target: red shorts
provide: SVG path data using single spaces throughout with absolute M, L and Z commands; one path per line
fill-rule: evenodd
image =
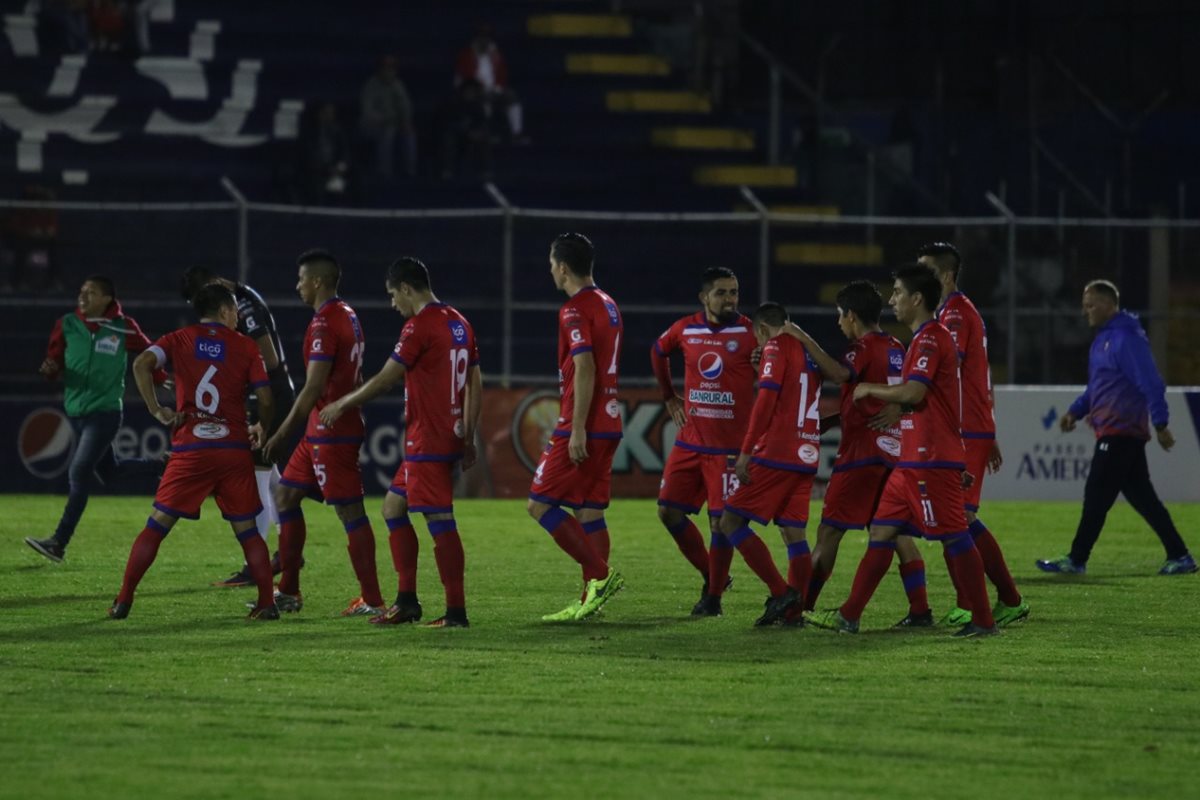
M 725 510 L 760 524 L 774 523 L 782 527 L 805 528 L 807 523 L 814 474 L 774 468 L 751 462 L 749 466 L 750 483 L 739 485 L 728 497 Z
M 897 468 L 889 475 L 871 524 L 903 528 L 906 533 L 919 535 L 933 539 L 942 539 L 967 533 L 961 484 L 961 472 L 955 469 L 925 468 L 921 469 Z
M 294 450 L 282 475 L 280 483 L 290 487 L 303 490 L 331 505 L 343 505 L 362 501 L 364 493 L 359 462 L 359 444 L 312 444 L 305 438 Z
M 843 471 L 834 471 L 827 486 L 822 512 L 821 523 L 843 530 L 862 529 L 868 526 L 881 495 L 891 468 L 882 464 L 870 464 Z
M 544 451 L 531 485 L 529 498 L 550 505 L 576 509 L 581 508 L 604 509 L 608 507 L 611 493 L 611 471 L 613 458 L 619 445 L 619 439 L 588 438 L 587 442 L 588 456 L 579 466 L 574 465 L 568 456 L 568 437 L 553 437 Z
M 964 491 L 964 502 L 967 510 L 973 512 L 978 511 L 984 479 L 987 469 L 988 460 L 994 443 L 994 439 L 986 439 L 964 438 L 963 442 L 965 453 L 965 468 L 974 478 L 973 484 Z
M 205 498 L 212 495 L 225 519 L 235 522 L 252 519 L 262 511 L 254 470 L 254 461 L 249 449 L 206 448 L 173 453 L 158 486 L 153 505 L 157 510 L 178 518 L 199 519 L 201 506 Z
M 697 513 L 706 502 L 709 516 L 720 516 L 723 511 L 726 497 L 737 488 L 738 483 L 734 468 L 736 456 L 702 453 L 675 446 L 671 450 L 663 472 L 658 499 L 658 505 L 679 509 L 689 514 Z
M 389 490 L 406 498 L 409 512 L 416 512 L 430 514 L 453 513 L 453 481 L 454 461 L 404 461 L 399 465 Z

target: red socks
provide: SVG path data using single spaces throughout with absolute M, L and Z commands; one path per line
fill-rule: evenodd
M 537 522 L 549 533 L 559 547 L 582 566 L 584 581 L 595 579 L 603 580 L 609 572 L 607 564 L 587 541 L 581 525 L 575 518 L 559 507 L 555 506 L 546 511 Z
M 705 580 L 709 580 L 709 555 L 705 547 L 703 537 L 699 530 L 689 518 L 685 518 L 667 529 L 674 539 L 680 551 L 691 565 L 704 576 Z
M 384 520 L 389 530 L 389 547 L 392 555 L 393 565 L 398 577 L 398 593 L 416 592 L 416 582 L 419 548 L 419 541 L 408 515 Z
M 772 560 L 768 547 L 753 532 L 748 526 L 744 525 L 728 536 L 728 540 L 737 548 L 750 568 L 767 586 L 771 596 L 776 597 L 787 592 L 788 586 Z
M 787 581 L 788 585 L 800 595 L 803 601 L 809 588 L 813 571 L 813 561 L 806 539 L 801 541 L 787 544 L 787 551 L 789 563 Z
M 977 519 L 970 524 L 970 531 L 980 555 L 986 576 L 996 588 L 999 600 L 1006 606 L 1015 606 L 1021 603 L 1022 597 L 1009 571 L 1003 554 L 995 538 L 982 522 Z
M 447 608 L 465 608 L 464 574 L 465 570 L 465 556 L 455 520 L 450 519 L 428 521 L 429 531 L 434 541 L 434 553 L 440 577 L 444 587 Z
M 151 517 L 147 519 L 146 526 L 134 541 L 127 563 L 123 581 L 117 600 L 124 603 L 132 603 L 135 591 L 142 578 L 155 559 L 160 545 L 170 529 L 165 527 Z
M 262 608 L 274 605 L 272 574 L 270 563 L 270 554 L 256 526 L 236 535 L 242 547 L 247 568 L 254 579 L 258 592 L 257 607 Z
M 842 616 L 849 621 L 858 621 L 871 597 L 889 569 L 896 548 L 895 541 L 869 541 L 867 550 L 856 571 L 850 595 L 840 609 Z
M 978 627 L 989 628 L 994 626 L 994 619 L 990 608 L 983 568 L 982 560 L 969 535 L 964 534 L 944 543 L 944 551 L 951 562 L 959 584 L 968 598 L 970 605 L 962 607 L 972 610 L 972 620 Z
M 379 608 L 386 607 L 379 586 L 376 564 L 375 547 L 375 540 L 372 528 L 367 517 L 363 516 L 343 524 L 347 537 L 347 548 L 351 563 L 359 583 L 363 600 L 369 605 Z
M 300 580 L 299 575 L 306 536 L 306 523 L 302 510 L 298 508 L 279 511 L 279 548 L 281 567 L 281 572 L 278 584 L 279 591 L 284 594 L 297 595 L 300 590 Z
M 717 597 L 721 597 L 728 582 L 734 550 L 734 546 L 724 534 L 712 533 L 710 543 L 708 573 L 708 594 Z

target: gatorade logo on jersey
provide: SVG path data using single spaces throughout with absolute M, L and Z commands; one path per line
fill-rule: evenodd
M 22 463 L 28 472 L 38 478 L 49 479 L 57 477 L 67 470 L 75 449 L 76 436 L 67 417 L 59 409 L 44 407 L 30 412 L 22 422 L 17 437 L 18 450 Z
M 224 342 L 218 340 L 201 337 L 197 337 L 195 341 L 195 349 L 194 353 L 196 358 L 201 361 L 224 362 L 225 358 L 225 347 Z
M 709 351 L 702 354 L 698 361 L 698 369 L 702 377 L 706 380 L 715 380 L 719 378 L 723 371 L 723 361 L 720 355 L 715 352 Z
M 455 320 L 448 323 L 452 338 L 454 343 L 461 345 L 466 343 L 467 339 L 466 328 L 461 322 Z

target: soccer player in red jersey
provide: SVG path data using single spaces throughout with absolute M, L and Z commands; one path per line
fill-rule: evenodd
M 651 361 L 667 410 L 679 431 L 664 468 L 658 502 L 658 516 L 687 560 L 701 574 L 703 585 L 700 599 L 691 612 L 697 616 L 720 616 L 724 586 L 709 590 L 709 557 L 702 535 L 688 515 L 697 513 L 707 503 L 711 529 L 712 558 L 724 559 L 727 570 L 734 550 L 715 525 L 722 513 L 726 496 L 738 485 L 734 467 L 753 402 L 756 371 L 750 357 L 757 346 L 751 319 L 738 313 L 738 280 L 728 268 L 714 267 L 703 272 L 699 297 L 703 310 L 676 321 L 653 343 Z M 676 395 L 670 371 L 670 355 L 677 352 L 683 355 L 685 398 Z
M 779 303 L 765 303 L 753 315 L 753 330 L 762 350 L 759 366 L 758 390 L 748 426 L 734 466 L 739 484 L 726 500 L 719 528 L 769 590 L 764 612 L 755 622 L 756 627 L 783 621 L 794 610 L 800 610 L 811 573 L 811 556 L 805 535 L 811 490 L 819 459 L 819 402 L 822 377 L 818 367 L 799 340 L 782 334 L 788 319 L 786 311 Z M 778 525 L 788 550 L 789 579 L 785 581 L 772 560 L 768 548 L 749 526 L 749 522 Z M 710 558 L 709 587 L 723 587 L 728 577 L 728 565 Z
M 383 516 L 390 532 L 389 541 L 398 580 L 397 601 L 383 614 L 369 619 L 374 624 L 399 624 L 419 621 L 423 613 L 416 592 L 418 542 L 407 512 L 423 512 L 434 543 L 434 555 L 446 595 L 446 614 L 428 625 L 435 627 L 468 627 L 464 587 L 464 554 L 453 512 L 454 463 L 468 469 L 476 462 L 475 437 L 482 406 L 482 382 L 474 330 L 462 314 L 433 295 L 427 266 L 415 257 L 401 257 L 389 265 L 385 284 L 394 308 L 407 318 L 395 348 L 379 372 L 355 390 L 325 406 L 320 413 L 322 423 L 333 426 L 346 409 L 358 407 L 388 390 L 400 380 L 405 380 L 405 454 L 383 503 Z
M 279 620 L 279 612 L 273 601 L 269 553 L 255 526 L 255 517 L 261 510 L 250 447 L 260 444 L 264 425 L 270 425 L 274 404 L 262 358 L 254 341 L 237 332 L 237 303 L 232 293 L 223 286 L 210 285 L 197 292 L 192 301 L 200 322 L 162 337 L 136 359 L 132 368 L 138 389 L 153 417 L 172 428 L 172 454 L 156 493 L 153 512 L 132 547 L 120 592 L 109 609 L 109 616 L 119 620 L 128 616 L 137 586 L 156 557 L 160 545 L 179 518 L 199 519 L 201 504 L 211 494 L 243 547 L 245 560 L 258 588 L 258 598 L 248 616 L 261 620 Z M 167 365 L 174 373 L 177 410 L 161 407 L 153 389 L 153 371 Z M 250 389 L 256 394 L 259 422 L 247 427 L 245 400 Z
M 961 637 L 988 635 L 997 631 L 988 603 L 982 563 L 966 525 L 963 497 L 964 452 L 960 435 L 960 392 L 958 356 L 950 332 L 933 318 L 942 290 L 932 271 L 920 264 L 908 264 L 897 270 L 890 304 L 900 322 L 915 332 L 904 361 L 901 384 L 858 383 L 852 396 L 858 401 L 870 398 L 912 407 L 901 419 L 901 451 L 895 468 L 889 475 L 872 521 L 867 552 L 859 565 L 848 600 L 839 608 L 805 615 L 815 626 L 856 633 L 863 610 L 890 566 L 899 534 L 920 535 L 942 543 L 951 568 L 971 599 L 972 619 L 954 634 Z
M 582 620 L 598 611 L 625 583 L 620 573 L 608 567 L 610 543 L 604 512 L 610 501 L 612 460 L 622 435 L 621 408 L 617 399 L 622 318 L 614 299 L 597 287 L 593 279 L 594 249 L 589 239 L 578 232 L 559 235 L 549 249 L 550 272 L 556 288 L 569 296 L 558 314 L 558 355 L 561 410 L 550 441 L 543 454 L 531 484 L 527 511 L 582 568 L 584 583 L 583 598 L 542 619 L 546 621 Z M 575 517 L 563 510 L 574 509 Z
M 346 616 L 381 614 L 385 609 L 376 574 L 375 537 L 363 505 L 364 494 L 358 457 L 364 434 L 364 422 L 361 412 L 344 415 L 330 426 L 320 421 L 319 413 L 327 404 L 360 386 L 364 344 L 363 330 L 353 309 L 337 295 L 341 270 L 334 256 L 325 250 L 311 250 L 299 255 L 297 293 L 315 311 L 304 338 L 305 382 L 290 412 L 264 446 L 264 457 L 272 461 L 286 445 L 290 435 L 302 420 L 307 420 L 304 437 L 287 462 L 275 499 L 279 514 L 281 574 L 275 597 L 281 612 L 299 612 L 303 606 L 299 576 L 307 530 L 300 504 L 307 495 L 334 506 L 346 533 L 349 556 L 362 593 L 341 613 Z
M 993 393 L 988 359 L 986 327 L 976 307 L 958 288 L 962 257 L 951 243 L 938 242 L 924 245 L 919 252 L 919 262 L 932 269 L 941 283 L 943 300 L 937 312 L 937 320 L 951 332 L 961 359 L 962 399 L 962 431 L 966 469 L 974 479 L 965 491 L 966 513 L 969 529 L 981 556 L 986 574 L 997 590 L 998 600 L 992 610 L 997 624 L 1003 626 L 1027 617 L 1030 609 L 1013 580 L 1000 547 L 992 533 L 977 516 L 985 473 L 997 471 L 1002 463 L 1002 455 L 996 440 Z M 958 606 L 943 617 L 942 624 L 957 626 L 967 622 L 970 616 L 963 591 L 958 585 Z

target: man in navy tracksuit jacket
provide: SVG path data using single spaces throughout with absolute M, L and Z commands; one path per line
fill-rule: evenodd
M 1082 303 L 1084 315 L 1097 333 L 1090 350 L 1087 388 L 1059 421 L 1063 432 L 1074 430 L 1077 420 L 1087 416 L 1098 440 L 1086 484 L 1082 516 L 1069 555 L 1058 559 L 1037 561 L 1037 566 L 1046 572 L 1083 573 L 1092 549 L 1099 536 L 1107 513 L 1121 492 L 1133 508 L 1148 522 L 1165 547 L 1167 560 L 1159 574 L 1183 574 L 1197 572 L 1197 566 L 1150 481 L 1145 451 L 1152 423 L 1159 445 L 1169 451 L 1175 440 L 1168 428 L 1168 412 L 1164 383 L 1154 363 L 1147 337 L 1135 315 L 1120 310 L 1118 288 L 1109 281 L 1097 280 L 1086 285 Z

